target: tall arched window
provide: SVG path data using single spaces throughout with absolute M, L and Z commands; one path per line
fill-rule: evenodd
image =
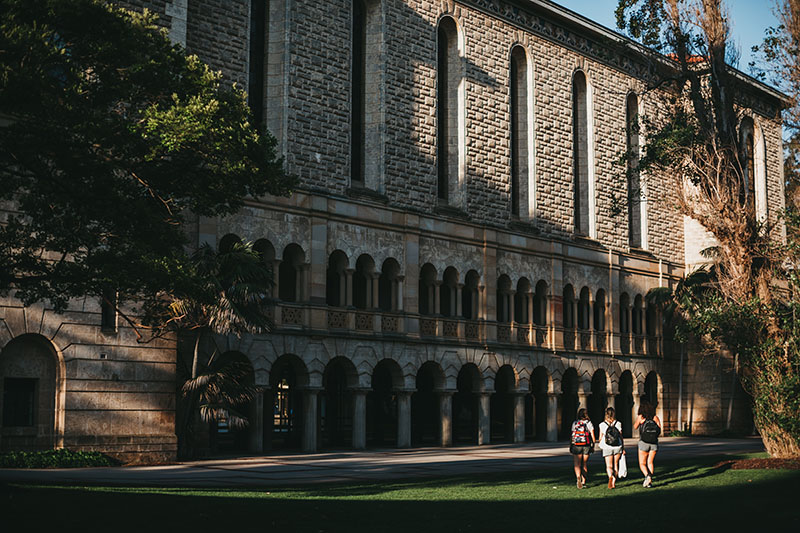
M 512 49 L 511 58 L 510 81 L 510 113 L 511 125 L 510 129 L 511 151 L 511 213 L 525 220 L 532 218 L 534 213 L 534 184 L 533 177 L 532 95 L 529 64 L 527 54 L 522 46 L 516 46 Z
M 460 190 L 463 180 L 464 131 L 463 126 L 463 73 L 458 29 L 455 21 L 450 17 L 444 17 L 439 24 L 437 34 L 437 171 L 438 178 L 437 195 L 440 202 L 460 207 L 462 199 Z
M 746 196 L 746 207 L 754 213 L 760 221 L 765 221 L 767 217 L 766 176 L 766 167 L 764 141 L 763 133 L 751 117 L 745 117 L 740 126 L 740 130 L 742 157 L 742 165 L 744 177 L 744 184 L 740 196 L 740 201 L 744 204 Z
M 381 70 L 375 67 L 381 64 L 382 37 L 380 15 L 380 0 L 355 0 L 353 4 L 352 21 L 351 110 L 351 185 L 357 187 L 365 187 L 375 190 L 381 189 L 379 175 L 382 168 L 382 144 L 380 88 L 381 84 Z
M 574 218 L 575 232 L 582 235 L 593 236 L 592 213 L 593 209 L 591 204 L 593 195 L 592 172 L 591 168 L 592 164 L 590 136 L 590 120 L 589 91 L 585 74 L 579 70 L 573 77 L 572 97 L 573 132 Z
M 267 0 L 251 0 L 250 25 L 250 42 L 248 88 L 248 101 L 253 117 L 253 123 L 258 130 L 263 132 L 264 120 L 264 113 L 266 53 L 267 41 L 266 37 L 267 31 Z
M 631 92 L 626 99 L 626 119 L 627 159 L 628 191 L 627 198 L 628 202 L 629 242 L 631 247 L 642 248 L 642 231 L 641 188 L 639 172 L 640 143 L 639 136 L 638 107 L 638 96 Z

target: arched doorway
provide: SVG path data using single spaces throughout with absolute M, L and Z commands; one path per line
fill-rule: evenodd
M 644 392 L 643 399 L 646 399 L 656 410 L 659 404 L 658 385 L 658 375 L 653 370 L 647 374 L 644 385 Z
M 532 429 L 531 440 L 544 441 L 547 439 L 547 418 L 548 396 L 548 387 L 549 379 L 547 371 L 544 367 L 540 366 L 535 368 L 531 378 L 531 382 L 532 414 L 531 425 Z
M 559 439 L 564 440 L 569 439 L 571 432 L 571 424 L 575 419 L 578 408 L 578 390 L 579 382 L 577 372 L 574 368 L 569 368 L 563 375 L 561 384 L 560 419 L 560 424 Z
M 468 444 L 473 445 L 477 444 L 478 434 L 478 412 L 479 392 L 482 388 L 480 373 L 476 365 L 469 363 L 462 366 L 457 378 L 457 391 L 453 397 L 453 440 L 455 444 Z
M 351 361 L 343 357 L 336 357 L 327 364 L 323 376 L 323 392 L 319 396 L 319 419 L 321 434 L 321 446 L 331 448 L 351 447 L 353 432 L 353 406 L 352 387 L 356 385 L 357 379 L 356 371 Z
M 275 449 L 295 449 L 300 447 L 303 428 L 303 391 L 308 381 L 308 375 L 305 366 L 297 355 L 287 354 L 278 358 L 272 366 L 270 374 L 270 389 L 272 393 L 272 401 L 269 407 L 265 406 L 265 429 L 268 435 L 267 440 L 269 447 Z
M 64 374 L 58 355 L 49 340 L 42 336 L 33 334 L 25 334 L 10 341 L 0 352 L 0 413 L 0 451 L 21 450 L 51 449 L 59 444 L 62 418 L 56 413 L 61 409 L 59 379 Z
M 234 402 L 228 405 L 227 416 L 222 416 L 215 421 L 211 421 L 211 452 L 229 453 L 246 452 L 249 448 L 250 435 L 254 425 L 250 419 L 254 410 L 251 400 L 241 402 Z M 250 360 L 243 354 L 237 351 L 230 351 L 224 353 L 210 363 L 208 372 L 222 376 L 226 376 L 231 382 L 236 381 L 240 382 L 243 386 L 252 390 L 255 386 L 255 374 Z M 240 421 L 246 419 L 246 424 Z
M 508 365 L 504 365 L 498 371 L 495 377 L 495 391 L 490 398 L 490 402 L 491 442 L 512 442 L 514 435 L 514 397 L 512 393 L 516 388 L 516 378 L 513 369 Z
M 396 362 L 390 359 L 384 359 L 374 368 L 372 376 L 372 387 L 367 395 L 366 402 L 367 423 L 366 428 L 368 445 L 378 447 L 392 447 L 397 445 L 398 417 L 398 406 L 396 390 L 402 386 L 402 376 L 400 367 Z
M 626 370 L 620 375 L 619 389 L 619 393 L 616 399 L 616 417 L 622 423 L 623 429 L 623 436 L 627 438 L 631 437 L 633 433 L 632 427 L 633 417 L 632 408 L 633 410 L 633 380 L 632 373 Z
M 417 374 L 416 383 L 416 391 L 412 394 L 411 405 L 412 429 L 412 446 L 435 446 L 441 444 L 441 426 L 439 393 L 444 387 L 444 375 L 440 366 L 436 362 L 428 361 L 421 366 Z
M 593 375 L 591 385 L 591 393 L 587 401 L 588 405 L 588 410 L 590 418 L 595 428 L 595 436 L 599 437 L 599 425 L 604 419 L 604 412 L 607 405 L 607 380 L 605 371 L 601 370 L 597 370 Z

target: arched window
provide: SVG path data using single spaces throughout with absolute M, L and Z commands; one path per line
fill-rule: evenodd
M 279 271 L 279 299 L 286 302 L 298 302 L 303 301 L 304 295 L 304 251 L 296 244 L 290 244 L 284 249 L 283 258 L 280 264 Z
M 269 268 L 271 285 L 270 290 L 270 296 L 274 297 L 277 291 L 274 280 L 275 272 L 275 251 L 274 247 L 270 241 L 266 239 L 258 239 L 253 246 L 253 250 L 260 255 L 259 256 L 264 264 Z
M 529 303 L 532 297 L 531 292 L 531 286 L 529 280 L 523 277 L 518 280 L 516 291 L 514 295 L 514 307 L 515 311 L 514 316 L 514 321 L 519 324 L 530 324 L 529 307 Z
M 757 125 L 752 117 L 745 117 L 740 126 L 741 145 L 742 155 L 741 159 L 744 178 L 744 184 L 740 193 L 740 203 L 746 206 L 748 210 L 756 215 L 759 221 L 765 221 L 767 217 L 766 172 L 765 149 L 763 132 Z
M 605 291 L 601 289 L 597 291 L 593 307 L 593 329 L 596 331 L 605 331 Z
M 588 287 L 583 287 L 580 293 L 580 297 L 578 303 L 578 328 L 582 330 L 588 330 L 590 327 L 590 293 Z
M 639 172 L 640 144 L 639 137 L 638 104 L 638 96 L 634 93 L 629 93 L 626 102 L 626 121 L 627 159 L 628 190 L 627 199 L 628 203 L 629 243 L 631 247 L 642 248 L 642 214 L 641 203 L 642 193 Z
M 351 185 L 378 190 L 380 186 L 378 175 L 382 166 L 381 161 L 382 141 L 380 123 L 381 100 L 380 100 L 381 70 L 374 67 L 381 64 L 382 39 L 379 0 L 355 0 L 353 4 L 352 21 L 351 109 Z
M 547 283 L 541 279 L 536 285 L 533 300 L 533 321 L 536 325 L 543 326 L 547 324 L 547 296 L 548 290 Z
M 443 274 L 443 281 L 441 286 L 440 299 L 441 314 L 446 317 L 452 317 L 457 316 L 458 312 L 457 307 L 458 273 L 454 267 L 448 267 Z
M 563 315 L 562 317 L 563 327 L 567 329 L 574 329 L 576 322 L 574 314 L 574 291 L 572 285 L 566 285 L 563 290 L 562 299 L 562 311 Z
M 465 282 L 462 291 L 462 316 L 466 319 L 475 319 L 479 318 L 479 308 L 478 289 L 480 278 L 476 271 L 470 270 L 465 277 Z
M 629 334 L 630 332 L 629 310 L 630 304 L 630 299 L 627 293 L 623 293 L 620 295 L 619 312 L 619 328 L 621 334 Z
M 221 238 L 219 242 L 218 247 L 219 252 L 223 253 L 227 253 L 232 251 L 237 244 L 241 244 L 241 238 L 234 234 L 227 234 Z
M 584 73 L 578 70 L 573 77 L 572 98 L 573 132 L 574 218 L 575 233 L 582 235 L 593 236 L 593 226 L 592 219 L 593 205 L 592 162 L 590 136 L 590 120 L 591 116 L 589 102 L 587 81 Z
M 641 295 L 637 295 L 634 299 L 634 305 L 632 311 L 632 329 L 634 335 L 642 335 L 643 330 L 642 326 L 643 320 L 643 299 Z
M 457 206 L 461 204 L 460 189 L 463 180 L 463 166 L 462 162 L 465 142 L 463 122 L 463 72 L 458 29 L 455 20 L 450 17 L 443 17 L 439 24 L 437 34 L 437 166 L 438 181 L 437 195 L 440 202 Z
M 340 250 L 336 250 L 330 255 L 328 265 L 326 276 L 326 301 L 327 305 L 335 307 L 344 307 L 347 303 L 347 298 L 346 291 L 347 287 L 346 276 L 346 270 L 348 266 L 348 261 L 346 255 Z
M 248 101 L 253 117 L 253 123 L 258 131 L 263 131 L 264 121 L 265 80 L 267 36 L 267 0 L 251 0 L 250 23 L 250 41 L 248 87 Z
M 374 261 L 368 254 L 362 254 L 358 259 L 356 263 L 356 268 L 353 277 L 353 305 L 358 309 L 363 309 L 374 308 L 376 303 L 373 299 L 373 281 L 375 277 L 375 266 Z
M 420 315 L 433 315 L 436 313 L 435 304 L 435 286 L 437 278 L 437 271 L 430 263 L 426 263 L 420 271 L 419 284 L 419 311 Z
M 527 54 L 522 46 L 516 46 L 512 49 L 511 58 L 510 83 L 510 112 L 511 126 L 510 130 L 511 150 L 511 206 L 512 214 L 526 220 L 533 218 L 534 206 L 533 156 L 533 137 L 532 100 L 531 79 L 528 58 Z
M 511 308 L 511 279 L 506 275 L 502 275 L 498 278 L 497 287 L 496 314 L 497 322 L 506 323 L 510 322 Z
M 383 263 L 379 279 L 379 308 L 384 311 L 393 311 L 399 309 L 400 289 L 399 279 L 400 271 L 399 263 L 394 258 L 388 258 Z

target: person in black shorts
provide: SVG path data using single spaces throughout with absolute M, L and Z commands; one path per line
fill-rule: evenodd
M 573 455 L 574 461 L 574 470 L 577 482 L 577 488 L 581 489 L 585 486 L 588 474 L 587 462 L 594 445 L 594 429 L 585 408 L 580 408 L 577 414 L 577 419 L 573 422 L 571 430 L 571 440 L 570 451 Z
M 663 426 L 659 418 L 655 413 L 655 407 L 644 398 L 641 402 L 637 418 L 634 423 L 633 429 L 639 429 L 640 435 L 640 439 L 638 443 L 639 466 L 645 478 L 642 486 L 648 488 L 652 487 L 652 478 L 654 470 L 654 460 L 658 446 L 658 437 L 660 434 Z

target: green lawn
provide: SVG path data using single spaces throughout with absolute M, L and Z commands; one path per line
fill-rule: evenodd
M 643 489 L 639 472 L 632 472 L 632 479 L 622 481 L 614 492 L 607 489 L 599 464 L 595 462 L 589 488 L 578 491 L 572 473 L 551 469 L 479 476 L 340 485 L 325 485 L 287 489 L 184 489 L 32 486 L 20 485 L 0 486 L 0 524 L 13 524 L 25 521 L 36 525 L 37 531 L 46 528 L 145 532 L 158 529 L 205 531 L 279 531 L 296 532 L 349 531 L 494 531 L 586 531 L 590 529 L 629 531 L 720 531 L 723 527 L 731 531 L 800 531 L 800 471 L 774 470 L 733 470 L 713 467 L 717 459 L 704 458 L 691 462 L 685 461 L 657 464 L 656 488 Z

